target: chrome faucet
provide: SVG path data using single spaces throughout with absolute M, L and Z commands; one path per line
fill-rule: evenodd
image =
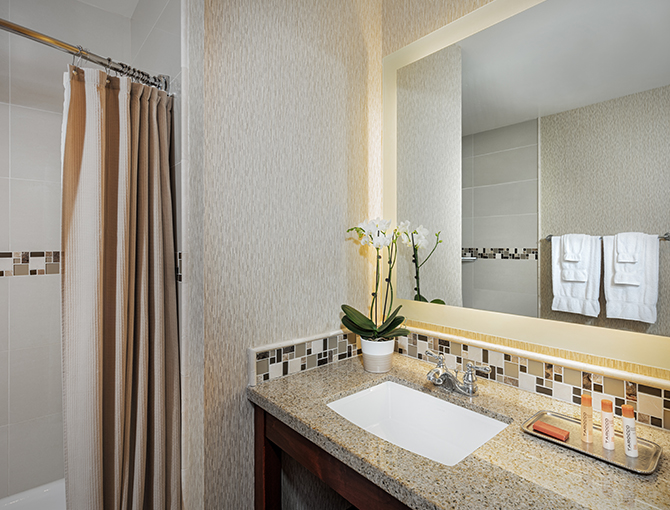
M 477 366 L 470 362 L 467 363 L 462 382 L 458 380 L 458 369 L 454 369 L 453 373 L 446 367 L 444 355 L 434 353 L 433 351 L 426 349 L 426 355 L 433 358 L 437 359 L 437 366 L 429 371 L 427 375 L 427 380 L 438 386 L 446 384 L 445 388 L 461 393 L 468 396 L 476 396 L 478 388 L 476 383 L 477 379 L 476 371 L 479 370 L 489 373 L 491 369 L 486 366 Z

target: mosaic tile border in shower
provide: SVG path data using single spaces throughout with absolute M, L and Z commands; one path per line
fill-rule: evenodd
M 504 349 L 490 350 L 460 342 L 414 333 L 407 337 L 401 337 L 396 344 L 397 353 L 426 361 L 425 349 L 430 349 L 444 355 L 448 367 L 462 369 L 463 364 L 471 361 L 491 368 L 490 374 L 478 372 L 479 377 L 577 405 L 581 405 L 581 395 L 585 392 L 593 397 L 594 410 L 600 410 L 600 401 L 606 397 L 614 403 L 615 414 L 620 417 L 622 413 L 621 406 L 625 404 L 633 405 L 637 422 L 670 430 L 670 390 L 658 388 L 639 383 L 605 376 L 594 372 L 587 372 L 505 353 Z
M 264 351 L 262 347 L 255 349 L 250 349 L 254 363 L 253 382 L 257 384 L 280 377 L 315 368 L 356 356 L 360 353 L 355 335 L 351 333 L 341 333 L 310 340 L 299 340 L 294 343 L 289 343 L 279 347 L 273 347 Z
M 60 274 L 60 251 L 24 251 L 22 252 L 0 252 L 0 277 L 34 276 L 56 274 Z
M 462 248 L 462 257 L 474 257 L 482 259 L 499 259 L 522 260 L 538 260 L 538 248 Z
M 178 282 L 182 282 L 183 275 L 182 270 L 183 265 L 182 252 L 178 250 L 176 260 L 176 265 L 175 269 L 176 273 L 176 279 Z

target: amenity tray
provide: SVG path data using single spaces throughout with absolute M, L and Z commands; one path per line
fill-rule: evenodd
M 655 443 L 638 437 L 638 457 L 636 458 L 626 456 L 623 436 L 620 431 L 615 431 L 615 450 L 605 450 L 602 446 L 601 426 L 594 424 L 593 429 L 593 443 L 586 443 L 581 440 L 581 423 L 579 419 L 553 412 L 544 410 L 537 413 L 522 425 L 523 431 L 529 434 L 581 453 L 639 474 L 648 475 L 653 473 L 656 469 L 662 453 L 662 447 Z M 568 440 L 564 442 L 533 430 L 533 424 L 539 420 L 571 432 Z

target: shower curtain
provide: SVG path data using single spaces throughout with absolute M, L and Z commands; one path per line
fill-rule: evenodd
M 180 509 L 180 412 L 178 338 L 172 207 L 169 171 L 172 99 L 165 92 L 121 78 L 108 77 L 103 71 L 70 67 L 64 78 L 65 92 L 62 143 L 62 297 L 63 399 L 67 509 Z

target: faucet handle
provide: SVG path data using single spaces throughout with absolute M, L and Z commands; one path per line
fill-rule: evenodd
M 468 372 L 481 371 L 488 373 L 492 372 L 490 366 L 478 365 L 473 364 L 471 361 L 466 364 L 466 368 Z
M 477 379 L 476 371 L 482 371 L 488 373 L 492 372 L 489 366 L 476 365 L 471 362 L 466 363 L 466 368 L 464 376 L 464 382 L 471 383 L 475 383 Z
M 436 354 L 436 353 L 428 349 L 427 348 L 425 352 L 427 356 L 434 358 L 437 360 L 437 367 L 440 368 L 446 368 L 444 355 L 440 354 Z

